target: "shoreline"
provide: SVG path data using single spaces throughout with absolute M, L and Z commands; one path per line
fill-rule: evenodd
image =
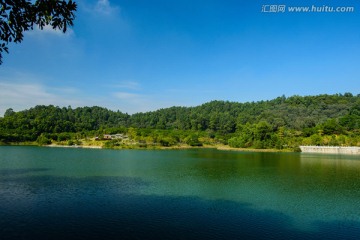
M 244 148 L 233 148 L 226 145 L 224 145 L 216 148 L 217 150 L 228 151 L 232 151 L 249 152 L 296 152 L 290 149 L 262 149 Z
M 70 145 L 63 145 L 52 144 L 48 145 L 44 145 L 40 147 L 47 147 L 64 148 L 79 148 L 96 149 L 103 149 L 102 146 L 98 146 L 86 145 L 74 145 L 68 146 Z
M 251 152 L 296 152 L 290 149 L 264 149 L 242 148 L 233 148 L 226 145 L 221 144 L 209 145 L 198 146 L 180 145 L 176 145 L 167 147 L 161 146 L 151 146 L 143 147 L 136 145 L 126 145 L 118 147 L 112 147 L 108 148 L 101 145 L 90 145 L 86 144 L 80 145 L 70 145 L 58 144 L 54 143 L 47 145 L 40 145 L 34 142 L 19 142 L 21 143 L 0 144 L 0 146 L 37 146 L 41 147 L 60 148 L 73 148 L 96 149 L 102 149 L 125 150 L 175 150 L 198 149 L 215 149 L 221 151 L 228 151 Z

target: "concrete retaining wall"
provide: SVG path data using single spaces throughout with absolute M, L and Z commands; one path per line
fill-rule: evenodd
M 332 146 L 300 146 L 301 151 L 307 153 L 317 153 L 336 154 L 360 154 L 360 147 L 350 147 Z

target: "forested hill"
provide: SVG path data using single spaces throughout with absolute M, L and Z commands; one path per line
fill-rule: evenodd
M 145 113 L 138 113 L 131 115 L 117 111 L 113 111 L 100 107 L 82 107 L 74 109 L 70 107 L 39 106 L 23 111 L 15 112 L 11 109 L 6 110 L 4 117 L 0 118 L 0 142 L 15 141 L 35 141 L 42 133 L 61 133 L 66 132 L 75 133 L 85 133 L 91 131 L 101 133 L 120 131 L 126 132 L 129 127 L 137 129 L 158 129 L 195 131 L 224 136 L 240 136 L 242 132 L 251 131 L 253 141 L 256 137 L 255 130 L 263 128 L 268 132 L 283 135 L 284 129 L 301 134 L 305 137 L 321 132 L 321 134 L 346 134 L 359 134 L 360 122 L 360 94 L 354 97 L 351 93 L 330 95 L 279 97 L 269 101 L 250 102 L 244 103 L 221 101 L 212 101 L 196 107 L 173 107 Z
M 360 95 L 354 96 L 349 93 L 344 94 L 309 96 L 302 97 L 298 96 L 287 97 L 283 96 L 269 101 L 265 101 L 241 103 L 224 101 L 214 101 L 195 107 L 175 107 L 163 109 L 153 112 L 132 114 L 129 124 L 141 128 L 177 129 L 211 130 L 226 133 L 234 132 L 239 124 L 242 125 L 248 123 L 253 124 L 265 121 L 275 128 L 282 126 L 291 129 L 301 130 L 302 129 L 315 126 L 324 122 L 329 119 L 338 119 L 350 115 L 359 115 L 360 111 Z

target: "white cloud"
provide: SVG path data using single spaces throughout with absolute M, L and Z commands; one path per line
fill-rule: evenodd
M 73 35 L 74 33 L 73 29 L 69 28 L 68 27 L 66 31 L 64 34 L 62 30 L 54 29 L 49 25 L 45 25 L 47 26 L 44 26 L 42 30 L 38 29 L 39 30 L 44 32 L 45 33 L 52 34 L 58 36 L 65 37 L 69 37 Z
M 46 86 L 36 83 L 24 83 L 0 82 L 0 116 L 4 116 L 3 115 L 6 109 L 12 108 L 16 111 L 27 109 L 31 107 L 38 105 L 49 105 L 49 104 L 62 106 L 73 105 L 81 105 L 81 101 L 74 99 L 68 97 L 71 95 L 77 90 L 66 88 L 47 88 Z
M 162 108 L 178 105 L 173 98 L 174 93 L 169 95 L 165 93 L 160 94 L 156 93 L 149 94 L 144 92 L 142 86 L 139 82 L 133 81 L 119 81 L 107 86 L 101 84 L 90 88 L 86 84 L 66 85 L 67 81 L 61 86 L 57 80 L 56 76 L 30 72 L 24 72 L 17 69 L 7 67 L 0 69 L 0 118 L 8 108 L 13 108 L 15 112 L 31 108 L 37 105 L 53 105 L 62 107 L 70 105 L 73 107 L 92 106 L 98 106 L 105 107 L 114 111 L 118 110 L 132 114 L 138 112 L 142 112 L 153 111 Z M 97 88 L 94 91 L 93 87 Z
M 62 30 L 54 29 L 49 25 L 45 25 L 42 30 L 37 26 L 32 30 L 27 31 L 26 34 L 29 36 L 40 38 L 42 38 L 48 36 L 52 36 L 64 38 L 69 38 L 73 36 L 74 34 L 74 32 L 72 28 L 67 28 L 67 30 L 64 34 Z
M 70 105 L 73 107 L 90 106 L 99 106 L 108 108 L 115 111 L 118 110 L 131 114 L 139 112 L 145 112 L 152 111 L 163 108 L 179 105 L 167 98 L 163 99 L 156 95 L 148 95 L 122 91 L 110 93 L 105 97 L 106 94 L 98 95 L 94 96 L 90 94 L 84 95 L 81 90 L 69 87 L 50 87 L 44 84 L 31 82 L 32 81 L 22 82 L 17 80 L 14 82 L 6 81 L 8 82 L 0 81 L 0 116 L 3 116 L 7 108 L 13 108 L 15 112 L 31 108 L 37 105 L 53 105 L 62 107 Z
M 111 95 L 115 98 L 113 105 L 122 112 L 126 112 L 130 114 L 141 112 L 155 111 L 161 108 L 165 108 L 173 106 L 177 106 L 180 105 L 166 97 L 164 98 L 158 95 L 150 95 L 140 94 L 128 92 L 115 92 Z
M 11 100 L 13 102 L 21 102 L 25 100 L 28 100 L 33 99 L 37 101 L 40 99 L 51 99 L 52 95 L 46 92 L 41 85 L 33 84 L 27 84 L 7 83 L 0 83 L 0 97 L 1 103 L 8 102 Z
M 115 95 L 114 96 L 119 99 L 125 100 L 138 101 L 142 98 L 144 98 L 141 95 L 132 93 L 124 92 L 117 92 L 113 94 Z
M 116 84 L 112 86 L 112 87 L 124 89 L 136 90 L 140 90 L 141 88 L 140 84 L 138 82 L 132 81 L 123 81 L 121 82 L 118 83 L 120 84 Z
M 115 36 L 121 33 L 122 35 L 130 33 L 131 28 L 130 24 L 126 19 L 122 13 L 122 9 L 120 5 L 116 1 L 102 0 L 96 0 L 95 2 L 83 1 L 79 1 L 79 12 L 83 19 L 87 19 L 85 24 L 95 33 L 105 36 L 106 35 L 111 34 L 111 36 Z M 117 26 L 115 27 L 108 27 L 110 26 Z M 75 27 L 76 29 L 76 22 Z
M 98 0 L 98 1 L 95 6 L 95 11 L 103 15 L 111 15 L 117 12 L 120 9 L 117 7 L 111 6 L 109 0 Z
M 140 112 L 148 111 L 154 107 L 154 99 L 150 96 L 139 94 L 127 92 L 114 92 L 113 95 L 117 101 L 117 105 L 120 110 L 131 114 L 133 113 Z

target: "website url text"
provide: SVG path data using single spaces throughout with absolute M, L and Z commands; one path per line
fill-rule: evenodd
M 320 6 L 314 6 L 316 5 L 308 6 L 296 6 L 276 5 L 262 5 L 261 12 L 266 13 L 284 13 L 286 12 L 303 13 L 346 13 L 355 12 L 355 7 L 351 6 L 339 6 L 337 7 L 324 5 Z

